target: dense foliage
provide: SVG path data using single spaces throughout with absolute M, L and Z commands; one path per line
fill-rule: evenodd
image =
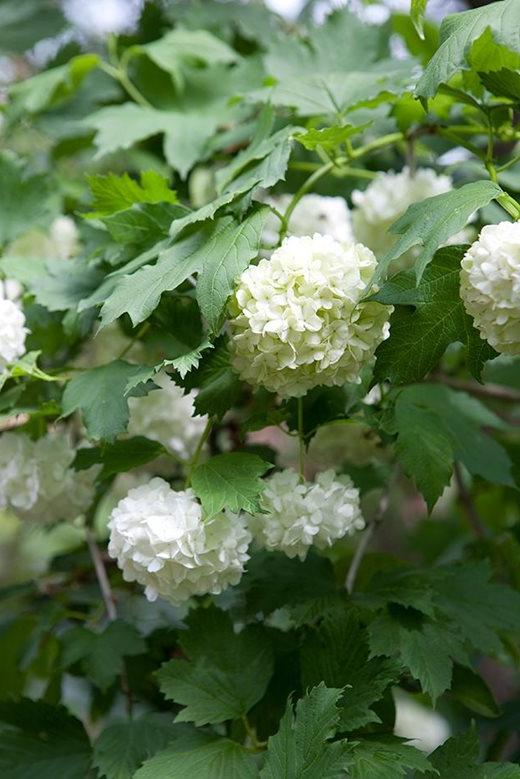
M 316 25 L 310 2 L 298 21 L 290 25 L 255 2 L 147 2 L 135 31 L 77 42 L 63 37 L 44 67 L 26 53 L 43 37 L 59 36 L 66 23 L 57 5 L 39 0 L 0 0 L 0 49 L 18 76 L 5 90 L 0 143 L 0 772 L 4 779 L 177 779 L 467 777 L 519 778 L 520 538 L 520 131 L 520 0 L 506 0 L 446 17 L 439 28 L 424 16 L 426 0 L 413 0 L 410 14 L 396 13 L 374 26 L 343 8 Z M 444 736 L 427 741 L 440 721 Z

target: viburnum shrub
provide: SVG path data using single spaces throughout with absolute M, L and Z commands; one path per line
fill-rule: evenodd
M 505 0 L 447 16 L 439 26 L 425 15 L 425 0 L 374 25 L 361 2 L 314 22 L 312 1 L 291 24 L 256 2 L 134 2 L 118 33 L 104 33 L 120 5 L 108 3 L 98 25 L 87 2 L 81 31 L 73 32 L 53 0 L 0 0 L 2 115 L 0 140 L 0 773 L 3 779 L 352 779 L 520 777 L 518 730 L 520 719 L 520 151 L 520 0 Z

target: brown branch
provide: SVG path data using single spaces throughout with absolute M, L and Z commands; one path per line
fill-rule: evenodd
M 435 374 L 434 378 L 439 382 L 458 390 L 464 391 L 484 399 L 502 401 L 512 403 L 520 403 L 520 391 L 498 384 L 488 384 L 482 385 L 475 382 L 456 379 L 442 374 Z
M 86 527 L 85 531 L 87 544 L 93 564 L 108 618 L 112 622 L 116 620 L 118 616 L 115 601 L 101 553 L 96 541 L 93 531 L 90 527 Z M 129 680 L 125 669 L 120 676 L 120 684 L 121 690 L 126 701 L 127 712 L 131 717 L 133 705 L 132 694 L 128 681 Z
M 15 429 L 24 425 L 28 422 L 30 418 L 29 414 L 23 413 L 11 416 L 8 416 L 0 422 L 0 432 L 6 432 Z
M 385 492 L 380 499 L 377 511 L 374 517 L 368 524 L 360 539 L 359 543 L 354 553 L 345 581 L 345 587 L 348 593 L 352 594 L 361 563 L 370 543 L 377 526 L 382 520 L 389 506 L 389 497 L 388 492 Z
M 117 611 L 111 587 L 100 551 L 95 539 L 94 534 L 91 528 L 87 527 L 85 531 L 87 544 L 93 563 L 96 575 L 109 620 L 113 621 L 117 619 Z

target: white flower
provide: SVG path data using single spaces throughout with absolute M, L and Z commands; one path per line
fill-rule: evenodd
M 77 253 L 79 248 L 79 233 L 76 225 L 73 219 L 68 216 L 58 216 L 52 223 L 49 231 L 49 235 L 54 253 L 59 259 L 69 259 Z
M 395 715 L 394 734 L 405 739 L 418 749 L 425 752 L 430 753 L 445 742 L 451 734 L 450 724 L 444 716 L 430 709 L 399 688 L 394 688 L 393 692 L 395 704 Z
M 193 454 L 207 422 L 207 416 L 194 416 L 194 400 L 197 395 L 193 392 L 184 395 L 182 390 L 164 373 L 158 373 L 153 380 L 161 389 L 151 391 L 147 396 L 129 398 L 130 418 L 128 433 L 133 436 L 140 435 L 159 442 L 183 458 L 188 458 Z
M 11 279 L 0 280 L 0 299 L 7 299 L 13 301 L 17 300 L 21 297 L 23 290 L 22 286 L 17 280 Z
M 339 242 L 351 242 L 353 237 L 350 211 L 344 198 L 307 194 L 300 200 L 290 217 L 287 234 L 295 236 L 303 236 L 318 233 L 322 235 L 329 235 Z M 262 236 L 263 243 L 270 245 L 276 244 L 278 240 L 280 227 L 280 220 L 272 211 L 267 218 Z M 273 206 L 283 215 L 292 199 L 292 195 L 288 194 L 277 196 L 270 196 L 265 198 L 265 202 Z
M 86 3 L 82 0 L 63 0 L 63 8 L 66 18 L 82 32 L 89 37 L 103 38 L 112 33 L 119 34 L 132 32 L 137 24 L 144 0 L 90 0 Z
M 379 257 L 391 249 L 398 236 L 389 232 L 390 225 L 403 215 L 410 205 L 428 198 L 450 191 L 453 185 L 451 177 L 443 174 L 439 175 L 432 169 L 420 168 L 412 174 L 407 166 L 399 174 L 393 171 L 380 173 L 364 191 L 354 190 L 352 194 L 352 201 L 355 207 L 352 213 L 353 228 L 355 239 L 366 245 Z M 393 269 L 403 269 L 417 253 L 413 249 L 399 260 L 399 265 Z
M 25 326 L 25 316 L 19 307 L 12 300 L 0 298 L 0 372 L 9 364 L 13 362 L 23 355 L 25 351 L 25 340 L 28 330 Z
M 359 493 L 348 476 L 337 476 L 332 469 L 317 475 L 314 483 L 301 483 L 297 473 L 291 469 L 275 473 L 268 481 L 261 497 L 261 507 L 267 513 L 259 513 L 251 518 L 250 525 L 255 540 L 268 550 L 280 550 L 290 557 L 299 557 L 304 560 L 311 545 L 324 550 L 334 541 L 364 528 L 365 523 L 360 510 Z
M 10 508 L 16 514 L 22 518 L 47 523 L 62 519 L 75 519 L 87 509 L 94 496 L 94 481 L 98 471 L 98 466 L 81 471 L 76 471 L 70 466 L 76 454 L 65 436 L 57 436 L 47 435 L 34 442 L 26 434 L 6 433 L 0 437 L 0 509 Z
M 229 513 L 221 513 L 204 521 L 201 507 L 192 490 L 174 491 L 162 478 L 153 478 L 149 483 L 131 490 L 112 512 L 108 527 L 110 531 L 109 554 L 116 559 L 126 581 L 136 581 L 145 586 L 146 597 L 152 601 L 161 596 L 175 605 L 179 605 L 194 595 L 217 594 L 230 585 L 236 585 L 243 574 L 244 565 L 249 558 L 248 552 L 251 536 L 242 517 Z
M 16 510 L 29 511 L 37 502 L 39 482 L 37 464 L 33 456 L 34 444 L 26 434 L 5 433 L 0 436 L 0 511 L 9 507 Z
M 510 354 L 520 354 L 520 222 L 505 222 L 483 228 L 477 241 L 471 246 L 462 260 L 461 281 L 461 296 L 468 314 L 473 317 L 475 325 L 480 332 L 481 337 L 486 340 L 499 352 Z
M 329 236 L 288 237 L 269 259 L 263 259 L 255 266 L 251 266 L 242 273 L 230 309 L 235 318 L 231 320 L 233 366 L 243 379 L 253 385 L 260 384 L 284 397 L 301 396 L 317 385 L 341 385 L 346 382 L 360 382 L 359 373 L 364 364 L 372 358 L 375 349 L 389 334 L 388 318 L 392 308 L 373 302 L 360 302 L 377 264 L 373 252 L 360 244 L 341 244 Z

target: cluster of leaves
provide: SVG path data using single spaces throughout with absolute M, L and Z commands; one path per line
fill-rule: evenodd
M 1 375 L 0 416 L 36 438 L 52 423 L 69 424 L 89 441 L 77 448 L 75 469 L 101 465 L 88 527 L 34 531 L 33 544 L 45 543 L 51 563 L 4 578 L 0 604 L 0 768 L 7 779 L 99 776 L 108 779 L 339 777 L 519 777 L 518 750 L 508 739 L 519 723 L 518 700 L 500 707 L 482 672 L 487 657 L 512 677 L 518 668 L 520 525 L 519 361 L 501 361 L 475 329 L 459 296 L 460 263 L 466 246 L 442 246 L 472 218 L 479 225 L 519 217 L 520 167 L 513 148 L 520 137 L 514 123 L 520 102 L 520 1 L 508 0 L 450 16 L 438 28 L 424 17 L 425 0 L 413 0 L 411 15 L 395 14 L 382 26 L 368 25 L 344 9 L 318 26 L 309 21 L 313 2 L 293 28 L 255 2 L 146 2 L 137 31 L 84 51 L 76 42 L 63 46 L 46 68 L 9 87 L 0 155 L 0 275 L 23 284 L 28 353 Z M 210 418 L 200 446 L 208 440 L 208 459 L 169 463 L 172 486 L 181 488 L 186 477 L 209 517 L 223 509 L 257 511 L 265 473 L 281 463 L 273 446 L 252 444 L 247 434 L 278 424 L 294 436 L 300 425 L 296 404 L 242 384 L 231 368 L 226 318 L 235 279 L 261 253 L 263 227 L 271 214 L 262 191 L 330 194 L 346 197 L 381 171 L 404 165 L 430 165 L 456 146 L 471 158 L 457 166 L 455 189 L 411 206 L 391 228 L 396 242 L 381 258 L 369 298 L 393 306 L 390 334 L 358 387 L 317 388 L 303 399 L 303 441 L 309 446 L 319 429 L 339 421 L 378 441 L 367 462 L 342 450 L 335 468 L 349 473 L 360 490 L 371 533 L 385 513 L 387 553 L 357 554 L 349 542 L 302 562 L 274 553 L 254 553 L 240 585 L 218 597 L 198 599 L 182 610 L 150 603 L 107 562 L 107 581 L 95 539 L 104 542 L 115 477 L 143 467 L 154 474 L 172 454 L 159 442 L 127 434 L 130 399 L 155 391 L 154 376 L 165 369 L 186 392 L 196 389 L 195 412 Z M 67 25 L 55 2 L 0 0 L 0 51 L 18 64 L 39 39 L 59 34 Z M 425 709 L 437 705 L 456 734 L 428 756 L 396 735 L 396 688 Z M 51 220 L 64 212 L 77 218 L 82 250 L 66 264 L 42 251 Z M 100 360 L 90 356 L 104 330 L 126 344 Z M 414 267 L 389 277 L 393 262 L 413 249 Z M 389 48 L 390 33 L 399 36 L 410 56 L 395 60 Z M 375 405 L 362 400 L 376 383 L 382 391 Z M 100 598 L 91 552 L 106 600 Z

